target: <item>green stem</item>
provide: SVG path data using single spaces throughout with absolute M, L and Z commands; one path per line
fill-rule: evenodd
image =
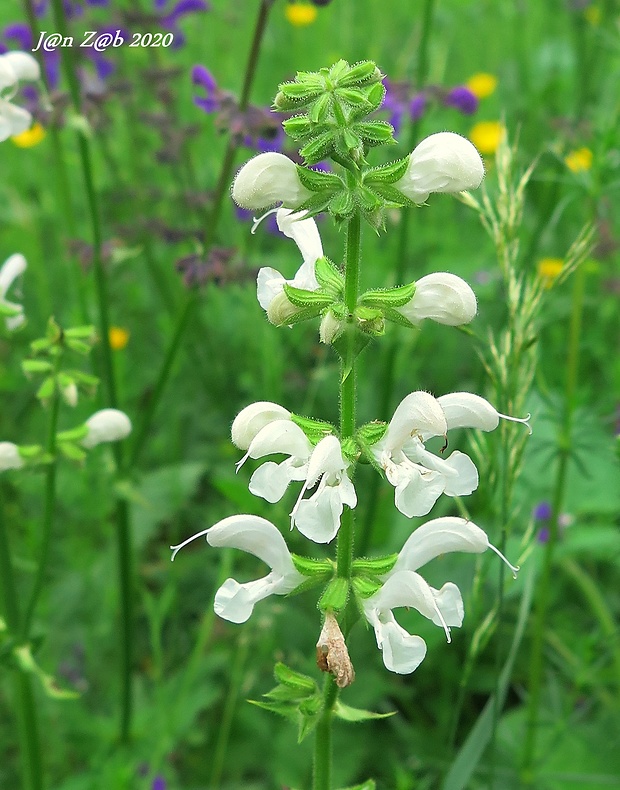
M 79 156 L 91 226 L 91 233 L 93 249 L 93 267 L 98 308 L 101 349 L 102 376 L 106 393 L 107 405 L 115 409 L 118 403 L 117 390 L 109 334 L 109 300 L 105 273 L 102 258 L 102 235 L 99 209 L 94 182 L 90 143 L 84 133 L 78 130 L 77 137 Z M 133 594 L 131 552 L 131 533 L 128 505 L 119 498 L 116 503 L 117 519 L 116 529 L 118 548 L 118 564 L 120 584 L 122 649 L 121 664 L 121 707 L 120 740 L 125 743 L 130 737 L 132 702 L 132 676 L 131 671 L 133 644 Z M 81 118 L 81 101 L 73 48 L 67 47 L 62 50 L 62 61 L 70 92 L 74 113 Z M 67 36 L 67 21 L 62 0 L 53 0 L 54 19 L 58 32 Z M 123 470 L 123 452 L 121 443 L 115 443 L 113 449 L 117 471 Z
M 562 424 L 559 436 L 559 455 L 549 528 L 549 535 L 545 548 L 542 571 L 538 586 L 538 596 L 530 658 L 528 715 L 526 725 L 522 771 L 522 782 L 524 787 L 533 787 L 536 780 L 534 768 L 538 716 L 541 700 L 544 665 L 543 651 L 546 622 L 552 587 L 551 583 L 554 558 L 558 537 L 558 519 L 562 509 L 567 480 L 568 463 L 570 459 L 572 426 L 579 369 L 579 344 L 583 311 L 586 271 L 582 264 L 575 275 L 570 323 L 564 409 Z
M 323 703 L 321 716 L 317 725 L 315 735 L 314 765 L 312 790 L 332 790 L 332 728 L 333 708 L 337 699 L 339 690 L 332 675 L 326 674 L 323 690 Z
M 17 717 L 23 780 L 23 785 L 26 790 L 43 790 L 43 776 L 36 713 L 30 678 L 25 672 L 17 670 L 13 675 L 16 679 Z M 18 596 L 16 590 L 8 536 L 5 523 L 3 503 L 0 496 L 0 593 L 9 633 L 15 636 L 20 633 L 20 616 Z
M 167 351 L 156 383 L 135 435 L 135 439 L 132 446 L 126 468 L 130 470 L 136 466 L 145 442 L 149 435 L 152 421 L 166 385 L 169 378 L 188 324 L 198 299 L 196 294 L 192 294 L 186 301 L 178 320 L 171 343 Z
M 79 129 L 76 133 L 80 163 L 83 177 L 88 211 L 90 219 L 93 250 L 93 267 L 99 313 L 99 332 L 100 336 L 104 386 L 106 387 L 107 403 L 113 408 L 117 408 L 117 398 L 113 364 L 109 338 L 109 302 L 101 253 L 102 239 L 100 216 L 93 175 L 93 168 L 89 140 Z M 62 51 L 62 63 L 69 86 L 73 109 L 77 116 L 81 117 L 81 101 L 79 83 L 77 76 L 72 47 L 64 47 Z M 64 38 L 67 34 L 67 23 L 62 0 L 53 0 L 54 19 L 58 31 Z M 117 448 L 117 464 L 120 451 L 120 444 Z
M 55 509 L 56 491 L 56 476 L 57 464 L 55 456 L 56 452 L 56 436 L 60 403 L 59 383 L 56 379 L 50 407 L 48 426 L 45 450 L 51 459 L 47 466 L 45 478 L 45 500 L 40 553 L 37 571 L 33 588 L 29 599 L 21 629 L 21 637 L 24 642 L 28 641 L 34 615 L 39 597 L 43 588 L 49 560 L 49 554 Z M 56 358 L 54 366 L 54 375 L 57 376 L 63 352 L 58 348 L 59 353 Z
M 348 314 L 347 339 L 346 351 L 341 364 L 340 397 L 340 426 L 341 440 L 353 437 L 356 427 L 355 405 L 356 406 L 355 350 L 356 328 L 354 314 L 357 304 L 359 288 L 361 237 L 361 217 L 357 212 L 348 223 L 345 256 L 345 302 Z M 332 675 L 327 674 L 324 684 L 322 713 L 315 733 L 315 748 L 313 770 L 313 790 L 331 790 L 332 746 L 332 727 L 333 709 L 338 697 L 339 690 Z M 336 549 L 337 577 L 350 579 L 353 555 L 354 533 L 354 511 L 346 507 L 342 513 Z

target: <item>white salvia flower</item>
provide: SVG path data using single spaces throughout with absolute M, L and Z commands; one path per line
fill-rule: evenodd
M 130 434 L 132 427 L 129 417 L 122 411 L 108 408 L 99 411 L 92 415 L 86 422 L 87 434 L 81 441 L 81 445 L 89 449 L 101 443 L 117 441 L 122 439 Z
M 25 131 L 31 126 L 32 116 L 28 111 L 11 103 L 11 99 L 17 90 L 20 80 L 35 81 L 40 78 L 40 68 L 36 59 L 30 54 L 17 51 L 0 55 L 0 142 Z
M 432 135 L 421 141 L 411 154 L 406 174 L 393 185 L 415 203 L 424 203 L 432 192 L 454 193 L 479 187 L 484 175 L 484 166 L 479 153 L 471 142 L 458 134 L 447 132 L 441 132 Z
M 268 424 L 277 420 L 290 419 L 290 412 L 278 404 L 270 402 L 257 402 L 249 405 L 239 413 L 233 422 L 231 430 L 231 437 L 233 442 L 239 449 L 247 450 L 258 432 Z
M 417 281 L 414 295 L 410 301 L 404 305 L 395 309 L 411 322 L 416 325 L 427 318 L 445 325 L 456 326 L 468 323 L 475 317 L 477 310 L 477 304 L 475 294 L 469 285 L 461 278 L 453 274 L 445 272 L 428 274 Z
M 458 517 L 447 517 L 433 520 L 424 524 L 414 531 L 403 547 L 392 571 L 384 576 L 385 583 L 380 590 L 364 601 L 364 613 L 374 629 L 378 647 L 382 650 L 384 664 L 388 670 L 401 674 L 409 674 L 417 668 L 426 655 L 426 645 L 421 637 L 410 634 L 396 622 L 392 609 L 400 607 L 413 607 L 437 625 L 443 627 L 449 643 L 451 626 L 461 627 L 464 614 L 462 598 L 458 587 L 449 581 L 439 590 L 430 587 L 416 571 L 430 560 L 440 555 L 455 551 L 481 553 L 490 548 L 497 553 L 515 574 L 518 569 L 510 564 L 506 559 L 488 540 L 486 533 L 474 524 Z
M 204 535 L 211 546 L 235 548 L 252 554 L 264 562 L 271 568 L 271 572 L 263 578 L 242 584 L 231 578 L 227 579 L 217 592 L 215 597 L 214 610 L 222 618 L 235 623 L 242 623 L 248 620 L 256 603 L 272 594 L 285 595 L 291 592 L 304 581 L 305 577 L 296 570 L 284 539 L 278 529 L 266 519 L 251 515 L 237 515 L 223 519 L 208 529 L 200 532 L 176 546 L 170 546 L 173 551 L 172 561 L 180 549 L 195 539 Z
M 397 408 L 383 438 L 370 448 L 376 460 L 384 470 L 389 481 L 395 488 L 395 503 L 398 510 L 408 517 L 427 515 L 442 492 L 449 496 L 464 496 L 472 493 L 478 487 L 478 472 L 470 457 L 456 450 L 445 460 L 424 449 L 424 442 L 435 436 L 446 436 L 449 429 L 468 427 L 489 431 L 496 428 L 500 418 L 528 424 L 529 415 L 523 419 L 502 415 L 486 400 L 474 394 L 461 392 L 448 394 L 436 399 L 426 392 L 418 391 L 406 396 Z
M 285 155 L 275 152 L 260 153 L 241 167 L 232 185 L 232 196 L 234 201 L 243 208 L 252 210 L 264 208 L 277 203 L 281 203 L 290 208 L 297 208 L 314 194 L 304 187 L 299 177 L 295 163 Z
M 395 488 L 395 503 L 398 510 L 408 517 L 422 516 L 428 513 L 442 493 L 452 496 L 463 496 L 471 493 L 478 487 L 478 473 L 470 457 L 456 450 L 445 460 L 424 449 L 424 441 L 434 436 L 445 436 L 448 429 L 446 418 L 439 402 L 427 392 L 418 391 L 410 394 L 399 404 L 383 438 L 371 448 L 378 464 L 383 468 L 389 481 Z
M 284 494 L 290 482 L 306 480 L 309 460 L 312 454 L 312 445 L 303 431 L 296 423 L 290 420 L 273 420 L 259 431 L 249 445 L 246 455 L 237 464 L 237 471 L 248 458 L 258 459 L 271 454 L 280 453 L 290 456 L 279 464 L 269 461 L 261 465 L 253 474 L 250 480 L 249 489 L 253 494 L 261 497 L 272 503 L 279 501 Z
M 340 518 L 345 504 L 350 508 L 355 508 L 357 501 L 354 486 L 347 473 L 349 462 L 343 457 L 339 440 L 334 435 L 323 437 L 314 449 L 308 463 L 306 480 L 291 515 L 292 522 L 302 534 L 317 543 L 328 543 L 335 537 L 340 526 Z M 302 499 L 304 492 L 317 484 L 317 490 L 309 499 Z
M 299 310 L 290 303 L 284 292 L 285 283 L 297 288 L 311 291 L 315 291 L 320 287 L 315 275 L 315 262 L 324 255 L 321 240 L 314 218 L 303 219 L 305 212 L 294 212 L 288 209 L 277 209 L 276 214 L 276 221 L 281 232 L 296 242 L 304 261 L 292 280 L 288 280 L 278 271 L 270 267 L 264 267 L 259 270 L 257 281 L 257 299 L 273 323 L 280 323 L 284 317 L 281 312 L 285 307 L 282 302 L 291 307 L 293 311 Z
M 18 446 L 12 442 L 2 441 L 0 444 L 0 472 L 10 469 L 15 469 L 23 467 L 25 463 L 24 459 L 20 455 Z
M 236 418 L 237 428 L 244 423 L 252 425 L 252 429 L 242 434 L 246 440 L 253 432 L 253 427 L 259 425 L 259 419 L 268 420 L 254 435 L 243 458 L 237 463 L 237 471 L 248 458 L 258 459 L 271 454 L 283 454 L 289 457 L 279 463 L 268 461 L 262 464 L 252 475 L 249 484 L 250 492 L 274 504 L 281 499 L 292 481 L 303 482 L 301 492 L 291 514 L 291 526 L 297 527 L 302 534 L 317 543 L 326 543 L 332 540 L 339 528 L 342 511 L 345 504 L 352 508 L 357 504 L 354 487 L 346 472 L 350 463 L 343 457 L 339 440 L 334 436 L 325 436 L 314 448 L 303 430 L 289 418 L 277 419 L 276 404 L 267 404 L 255 411 L 248 407 Z M 316 491 L 307 499 L 303 499 L 304 493 L 316 486 Z
M 6 293 L 14 281 L 18 277 L 23 273 L 27 266 L 26 260 L 22 254 L 14 254 L 7 259 L 0 270 L 0 305 L 13 311 L 15 315 L 9 315 L 5 317 L 5 323 L 8 330 L 12 330 L 23 324 L 25 320 L 23 306 L 12 302 L 6 299 Z

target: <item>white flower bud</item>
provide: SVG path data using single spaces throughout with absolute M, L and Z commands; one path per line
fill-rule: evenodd
M 293 304 L 283 290 L 271 301 L 267 309 L 267 316 L 269 321 L 276 326 L 280 326 L 287 323 L 289 318 L 293 317 L 304 309 Z
M 238 172 L 232 186 L 232 198 L 240 207 L 247 209 L 261 209 L 280 202 L 288 208 L 297 208 L 314 194 L 306 189 L 300 181 L 295 163 L 285 155 L 275 152 L 268 152 L 260 154 L 247 162 Z
M 331 310 L 328 310 L 321 320 L 319 331 L 320 342 L 330 345 L 343 328 L 343 322 L 338 319 Z
M 419 324 L 423 319 L 428 318 L 444 325 L 455 326 L 471 322 L 477 311 L 477 304 L 475 294 L 469 285 L 461 278 L 453 274 L 444 272 L 439 272 L 426 275 L 416 282 L 416 289 L 413 298 L 406 304 L 396 309 L 406 318 L 414 324 Z
M 0 442 L 0 471 L 4 471 L 10 469 L 15 469 L 23 467 L 25 464 L 24 460 L 20 455 L 18 446 L 11 442 L 2 441 L 4 442 Z
M 239 449 L 247 450 L 255 437 L 264 427 L 274 421 L 290 419 L 290 412 L 278 404 L 270 402 L 256 402 L 243 409 L 237 416 L 233 422 L 231 430 L 231 437 L 233 442 Z
M 85 423 L 88 431 L 86 435 L 81 441 L 81 445 L 89 449 L 101 443 L 117 441 L 122 439 L 130 434 L 132 427 L 131 422 L 125 413 L 116 409 L 103 409 L 92 415 Z
M 414 150 L 410 156 L 408 168 L 405 175 L 393 185 L 415 203 L 424 203 L 432 192 L 449 193 L 478 188 L 484 176 L 484 167 L 481 157 L 474 145 L 467 139 L 457 134 L 449 132 L 440 132 L 425 138 Z

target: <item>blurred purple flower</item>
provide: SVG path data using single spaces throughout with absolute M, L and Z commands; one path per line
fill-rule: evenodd
M 193 98 L 194 104 L 203 110 L 207 113 L 213 113 L 220 109 L 223 94 L 219 89 L 213 76 L 207 68 L 201 65 L 195 65 L 192 69 L 191 75 L 193 84 L 205 90 L 206 97 L 194 96 Z
M 152 790 L 166 790 L 167 784 L 164 778 L 158 775 L 154 779 L 152 785 Z
M 443 100 L 444 105 L 452 107 L 456 109 L 464 115 L 470 115 L 475 113 L 478 107 L 479 102 L 474 93 L 465 86 L 456 86 L 447 93 Z
M 204 0 L 178 0 L 170 10 L 167 10 L 171 0 L 154 0 L 154 6 L 156 10 L 161 13 L 161 17 L 160 22 L 161 26 L 169 30 L 174 36 L 172 47 L 176 49 L 182 47 L 185 42 L 185 37 L 178 25 L 179 20 L 184 16 L 192 13 L 205 12 L 210 11 L 210 4 Z
M 426 95 L 423 93 L 419 93 L 413 97 L 409 105 L 409 113 L 412 120 L 417 122 L 422 117 L 425 111 L 427 102 Z
M 541 501 L 535 508 L 533 512 L 534 519 L 538 521 L 544 521 L 550 519 L 552 514 L 552 509 L 550 503 L 546 501 Z
M 544 544 L 548 542 L 550 536 L 550 532 L 548 527 L 544 527 L 539 530 L 537 537 L 538 542 Z

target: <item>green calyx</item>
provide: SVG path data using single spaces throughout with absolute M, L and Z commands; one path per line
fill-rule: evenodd
M 291 413 L 290 419 L 301 428 L 311 443 L 315 445 L 325 437 L 336 433 L 334 426 L 328 422 Z

